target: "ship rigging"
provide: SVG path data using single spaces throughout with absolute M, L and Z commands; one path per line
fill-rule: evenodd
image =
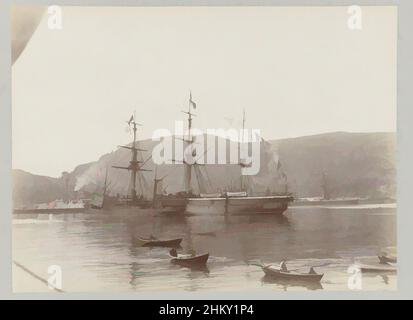
M 131 151 L 131 159 L 129 162 L 129 166 L 111 166 L 117 169 L 122 169 L 130 171 L 130 180 L 129 185 L 130 193 L 128 194 L 129 200 L 128 204 L 135 205 L 144 205 L 149 203 L 147 199 L 145 199 L 143 191 L 138 198 L 137 189 L 137 178 L 138 178 L 141 190 L 144 190 L 148 188 L 145 178 L 141 173 L 144 172 L 153 171 L 148 169 L 144 169 L 143 167 L 150 157 L 145 160 L 145 161 L 138 159 L 138 152 L 148 151 L 138 147 L 137 138 L 137 127 L 142 125 L 135 121 L 135 117 L 136 116 L 132 115 L 128 122 L 127 121 L 129 128 L 132 128 L 133 134 L 133 141 L 131 146 L 125 145 L 118 146 Z

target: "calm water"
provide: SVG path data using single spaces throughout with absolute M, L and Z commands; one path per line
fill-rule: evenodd
M 385 205 L 325 208 L 305 207 L 290 207 L 284 216 L 260 215 L 256 216 L 204 217 L 162 217 L 125 209 L 112 213 L 48 215 L 21 215 L 13 217 L 13 259 L 46 279 L 48 265 L 61 265 L 63 276 L 63 290 L 72 292 L 97 291 L 144 291 L 177 290 L 194 291 L 198 290 L 223 291 L 247 290 L 251 291 L 294 290 L 349 290 L 347 284 L 349 275 L 346 269 L 355 261 L 376 265 L 377 254 L 383 248 L 396 246 L 396 209 Z M 181 252 L 194 250 L 198 253 L 209 252 L 208 270 L 199 271 L 173 265 L 169 261 L 168 249 L 137 247 L 131 241 L 133 235 L 147 236 L 151 234 L 163 238 L 183 237 Z M 259 260 L 265 263 L 278 263 L 283 259 L 287 260 L 287 266 L 291 269 L 301 269 L 308 272 L 309 266 L 316 266 L 316 272 L 325 273 L 320 285 L 315 286 L 299 283 L 281 283 L 265 278 L 261 269 L 248 263 Z M 362 282 L 363 290 L 396 290 L 396 274 L 374 274 L 363 274 Z M 48 291 L 47 286 L 18 270 L 13 271 L 13 284 L 15 292 L 28 291 Z

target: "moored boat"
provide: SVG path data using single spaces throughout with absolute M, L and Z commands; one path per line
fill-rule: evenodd
M 383 255 L 379 256 L 378 257 L 378 258 L 381 264 L 397 263 L 397 258 L 395 257 Z
M 286 290 L 291 287 L 296 287 L 305 288 L 309 290 L 318 290 L 323 289 L 321 282 L 313 281 L 300 280 L 282 279 L 278 279 L 268 275 L 264 275 L 261 279 L 262 282 L 266 284 L 275 284 L 281 286 Z
M 171 258 L 171 263 L 187 267 L 205 267 L 206 264 L 209 257 L 209 253 L 207 253 L 199 255 L 191 255 L 177 254 L 175 250 L 171 250 L 170 253 Z
M 378 272 L 376 273 L 383 272 L 391 272 L 389 273 L 397 272 L 397 267 L 394 265 L 389 264 L 385 265 L 367 265 L 361 264 L 359 265 L 358 265 L 361 271 L 366 273 L 371 272 L 373 273 Z
M 266 275 L 275 279 L 286 280 L 301 281 L 320 282 L 324 274 L 319 274 L 315 272 L 313 268 L 311 268 L 309 273 L 302 273 L 294 271 L 284 270 L 278 267 L 272 265 L 268 265 L 266 266 L 262 266 L 262 269 Z
M 182 240 L 182 238 L 168 239 L 161 240 L 153 237 L 147 238 L 138 237 L 134 237 L 133 240 L 134 244 L 147 247 L 168 247 L 172 248 L 179 247 L 180 244 Z
M 323 192 L 322 197 L 304 198 L 295 199 L 295 200 L 292 206 L 320 206 L 324 207 L 335 206 L 343 206 L 358 205 L 361 198 L 354 197 L 332 198 L 331 195 L 331 189 L 328 177 L 326 172 L 322 172 L 322 178 L 321 188 Z

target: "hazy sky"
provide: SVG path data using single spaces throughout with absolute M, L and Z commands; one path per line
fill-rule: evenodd
M 362 7 L 362 30 L 349 30 L 347 23 L 349 16 L 346 7 L 219 7 L 131 8 L 63 7 L 63 29 L 48 30 L 46 12 L 36 31 L 12 69 L 13 129 L 13 167 L 44 175 L 59 176 L 62 171 L 71 170 L 78 164 L 96 160 L 103 154 L 115 150 L 116 146 L 130 141 L 125 122 L 136 109 L 137 121 L 143 124 L 140 136 L 147 139 L 156 128 L 173 128 L 174 121 L 185 118 L 180 111 L 187 108 L 190 89 L 198 107 L 194 125 L 200 128 L 227 128 L 232 125 L 227 118 L 240 119 L 245 107 L 248 128 L 260 128 L 263 136 L 269 139 L 300 136 L 333 131 L 363 132 L 396 130 L 396 76 L 397 12 L 395 7 Z

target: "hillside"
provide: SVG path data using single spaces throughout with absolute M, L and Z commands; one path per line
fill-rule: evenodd
M 326 181 L 330 190 L 332 197 L 355 196 L 381 197 L 386 196 L 396 197 L 396 162 L 395 158 L 396 146 L 396 137 L 394 133 L 350 133 L 338 132 L 326 134 L 274 141 L 279 147 L 278 149 L 293 192 L 301 196 L 317 196 L 322 194 L 322 171 L 327 175 Z
M 49 202 L 62 196 L 65 192 L 63 183 L 58 179 L 44 176 L 34 175 L 21 170 L 13 170 L 13 202 L 15 206 L 18 205 L 45 202 Z
M 396 137 L 394 133 L 354 133 L 337 132 L 310 136 L 270 141 L 273 150 L 281 162 L 281 169 L 288 177 L 288 190 L 297 196 L 321 196 L 322 176 L 325 172 L 327 185 L 332 197 L 354 196 L 365 197 L 396 197 L 396 168 L 395 157 Z M 84 196 L 101 188 L 105 177 L 106 168 L 108 168 L 108 177 L 112 194 L 124 194 L 128 192 L 129 175 L 126 170 L 112 169 L 112 165 L 126 166 L 131 158 L 127 149 L 119 149 L 111 153 L 103 155 L 98 161 L 78 166 L 74 171 L 59 179 L 35 175 L 19 170 L 13 170 L 13 200 L 15 205 L 28 204 L 49 201 L 59 198 Z M 231 164 L 203 165 L 203 176 L 209 179 L 208 191 L 212 192 L 225 189 L 236 189 L 239 184 L 239 166 Z M 174 164 L 158 166 L 158 177 L 166 176 L 162 184 L 168 193 L 181 190 L 183 166 Z M 284 187 L 277 179 L 276 166 L 270 166 L 261 150 L 261 171 L 257 178 L 262 187 L 271 186 L 271 192 L 284 191 Z M 149 197 L 152 191 L 153 171 L 144 173 L 146 184 L 143 188 Z M 140 147 L 149 151 L 143 156 L 143 160 L 147 158 L 153 148 L 158 142 L 147 140 L 140 142 Z M 150 159 L 144 166 L 148 169 L 155 169 Z M 198 189 L 195 183 L 193 189 Z

